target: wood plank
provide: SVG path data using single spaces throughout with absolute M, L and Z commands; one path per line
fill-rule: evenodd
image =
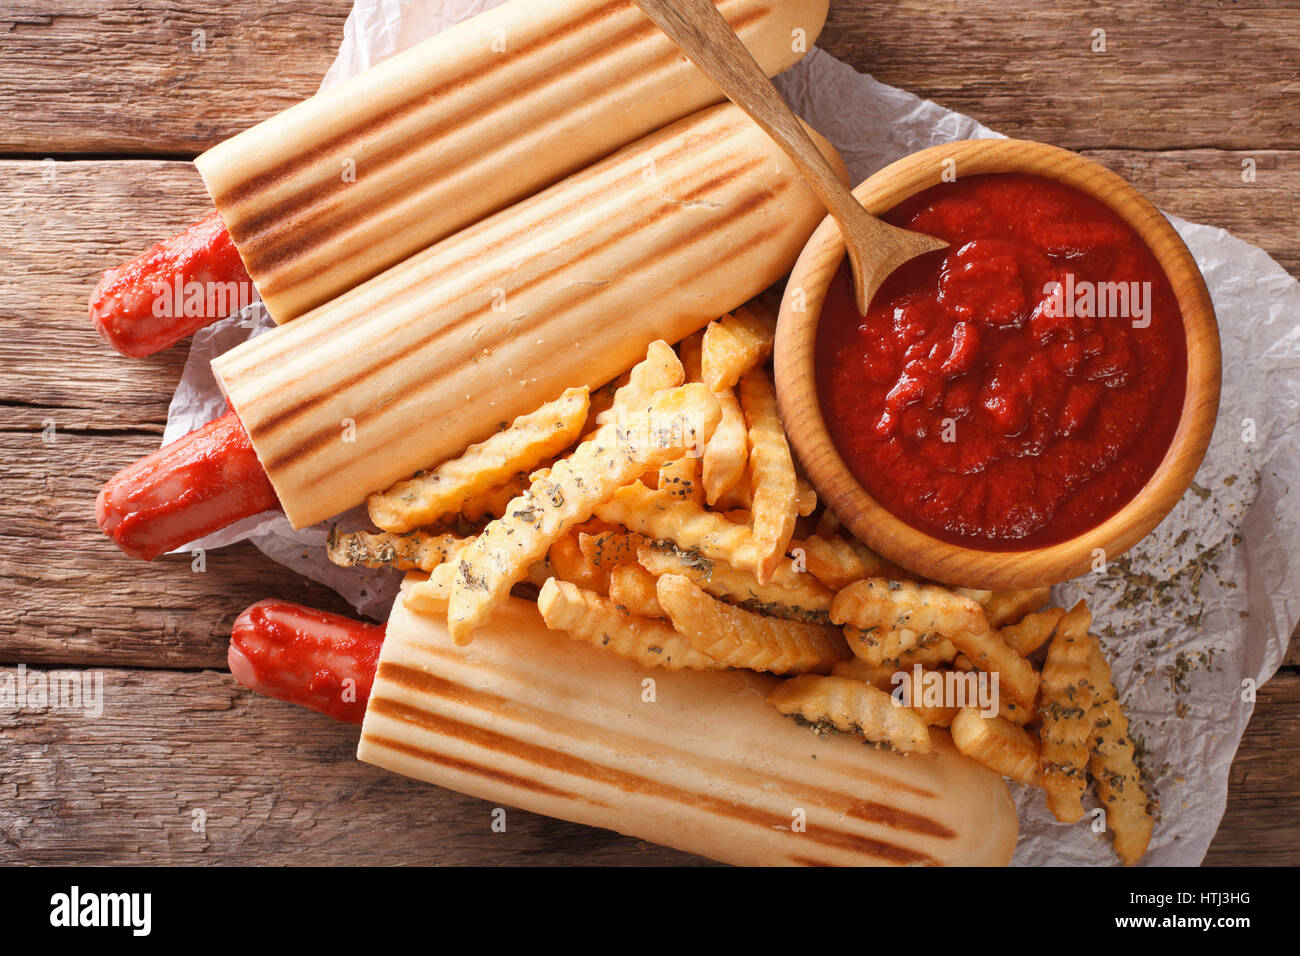
M 0 863 L 57 864 L 177 863 L 343 865 L 372 864 L 703 864 L 698 858 L 611 834 L 508 809 L 506 833 L 491 832 L 491 804 L 388 774 L 354 760 L 357 728 L 251 693 L 219 672 L 127 671 L 103 670 L 103 714 L 95 718 L 75 709 L 0 710 L 0 723 L 10 751 L 0 778 Z M 1209 863 L 1292 865 L 1300 864 L 1300 827 L 1291 811 L 1300 778 L 1300 675 L 1287 671 L 1269 685 L 1233 771 L 1228 814 L 1210 852 Z M 194 831 L 195 811 L 203 811 L 206 832 Z
M 53 6 L 40 0 L 9 0 L 0 14 L 0 114 L 6 118 L 0 134 L 0 153 L 124 153 L 140 155 L 191 155 L 313 94 L 337 51 L 351 0 L 279 0 L 272 4 L 251 0 L 206 3 L 199 0 L 72 0 Z M 201 49 L 196 51 L 199 30 L 203 31 Z
M 1295 32 L 1300 0 L 1240 0 L 1229 5 L 1213 0 L 1161 0 L 1100 6 L 1088 0 L 965 0 L 958 4 L 935 4 L 926 0 L 834 0 L 820 43 L 828 51 L 875 77 L 979 118 L 1008 133 L 1076 148 L 1300 148 L 1293 103 L 1299 85 Z M 336 51 L 350 0 L 204 3 L 200 0 L 67 0 L 54 15 L 39 0 L 13 0 L 0 15 L 0 116 L 0 153 L 97 153 L 191 155 L 312 93 Z M 1106 30 L 1106 53 L 1091 53 L 1093 29 Z M 206 30 L 206 51 L 191 50 L 193 30 Z
M 37 405 L 38 409 L 75 409 L 91 422 L 135 425 L 164 423 L 170 398 L 183 368 L 188 349 L 183 345 L 143 360 L 120 356 L 100 338 L 87 317 L 87 298 L 104 270 L 128 260 L 206 214 L 211 206 L 196 170 L 187 162 L 147 161 L 115 162 L 64 162 L 4 161 L 0 163 L 0 256 L 6 264 L 6 281 L 0 285 L 0 414 L 12 425 L 13 406 Z M 45 416 L 32 414 L 23 419 L 38 422 Z
M 97 530 L 93 504 L 100 485 L 124 465 L 156 448 L 159 436 L 145 432 L 117 432 L 58 424 L 52 443 L 43 442 L 41 430 L 0 430 L 5 493 L 0 499 L 0 579 L 5 580 L 6 598 L 0 605 L 0 662 L 54 663 L 170 668 L 224 667 L 230 627 L 236 615 L 257 599 L 275 597 L 345 613 L 352 610 L 335 592 L 304 579 L 245 544 L 208 553 L 204 572 L 194 572 L 189 555 L 163 556 L 148 564 L 125 556 Z
M 1193 222 L 1220 226 L 1241 239 L 1261 247 L 1294 276 L 1300 276 L 1300 250 L 1295 241 L 1296 223 L 1300 217 L 1300 150 L 1212 150 L 1202 149 L 1170 151 L 1115 149 L 1111 150 L 1083 150 L 1083 154 L 1120 174 L 1167 212 Z M 1254 181 L 1242 180 L 1249 172 Z M 1242 164 L 1253 160 L 1250 168 Z
M 91 162 L 0 161 L 0 255 L 7 264 L 6 281 L 0 287 L 0 414 L 8 415 L 15 406 L 78 410 L 78 416 L 102 423 L 161 424 L 185 358 L 184 344 L 145 360 L 120 357 L 99 338 L 86 317 L 86 300 L 100 273 L 205 214 L 209 207 L 201 182 L 189 163 L 147 161 Z M 1219 225 L 1267 250 L 1294 274 L 1300 275 L 1300 251 L 1293 242 L 1300 190 L 1300 151 L 1174 151 L 1108 150 L 1089 154 L 1132 180 L 1164 209 L 1189 219 Z M 1241 183 L 1241 160 L 1250 157 L 1256 160 L 1256 183 Z M 28 415 L 25 420 L 40 422 L 44 416 Z
M 1300 670 L 1288 669 L 1279 672 L 1258 694 L 1255 711 L 1231 769 L 1226 813 L 1205 860 L 1206 865 L 1293 866 L 1300 864 L 1300 822 L 1295 813 L 1296 796 L 1300 786 Z
M 354 759 L 358 728 L 252 693 L 219 672 L 102 671 L 102 716 L 71 709 L 0 710 L 0 727 L 6 739 L 5 766 L 0 772 L 0 864 L 238 864 L 357 865 L 438 864 L 661 865 L 704 862 L 681 853 L 612 834 L 508 809 L 504 834 L 491 829 L 493 805 L 393 775 Z M 203 826 L 196 832 L 196 811 L 203 813 Z
M 972 116 L 1009 135 L 1045 141 L 1068 148 L 1292 148 L 1300 145 L 1300 125 L 1295 122 L 1295 99 L 1300 87 L 1300 57 L 1297 50 L 1298 0 L 1164 0 L 1103 4 L 1087 0 L 969 0 L 948 4 L 917 0 L 876 3 L 834 1 L 819 46 L 876 78 Z M 1092 52 L 1093 30 L 1105 30 L 1106 52 Z

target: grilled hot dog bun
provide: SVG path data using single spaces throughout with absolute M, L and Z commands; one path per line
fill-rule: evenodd
M 724 98 L 630 0 L 513 0 L 459 24 L 214 147 L 195 162 L 270 314 L 280 323 L 294 318 L 452 233 L 661 127 Z M 773 76 L 795 64 L 816 40 L 827 14 L 827 0 L 717 0 L 720 9 L 767 73 Z
M 933 753 L 903 756 L 875 749 L 848 735 L 821 737 L 777 712 L 764 698 L 777 679 L 752 672 L 650 671 L 546 628 L 533 604 L 515 598 L 502 607 L 468 647 L 455 647 L 441 620 L 408 612 L 400 598 L 395 602 L 364 722 L 357 756 L 365 762 L 493 802 L 619 832 L 725 862 L 750 865 L 821 864 L 855 865 L 910 864 L 1001 865 L 1010 860 L 1019 830 L 1014 805 L 1002 777 L 956 752 L 947 734 L 932 728 Z M 653 680 L 653 701 L 647 700 L 647 680 Z

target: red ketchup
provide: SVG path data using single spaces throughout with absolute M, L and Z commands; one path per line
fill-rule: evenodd
M 122 470 L 102 487 L 95 506 L 98 526 L 127 554 L 147 561 L 243 518 L 279 508 L 278 498 L 253 449 L 249 437 L 233 410 Z
M 360 622 L 346 617 L 283 601 L 265 600 L 246 608 L 233 625 L 228 657 L 231 673 L 239 682 L 263 694 L 313 709 L 341 721 L 361 724 L 376 673 L 379 654 L 385 634 L 385 626 Z
M 106 272 L 89 299 L 89 316 L 102 336 L 121 354 L 138 357 L 150 355 L 167 347 L 203 327 L 236 312 L 250 301 L 255 289 L 220 215 L 215 212 L 175 237 L 159 243 L 130 262 Z
M 817 344 L 818 394 L 831 437 L 857 479 L 879 502 L 905 522 L 945 541 L 982 550 L 1015 551 L 1059 543 L 1087 531 L 1115 513 L 1144 486 L 1164 456 L 1178 426 L 1187 378 L 1186 340 L 1175 295 L 1156 259 L 1131 227 L 1104 204 L 1064 184 L 1027 174 L 990 174 L 936 186 L 901 204 L 884 217 L 891 223 L 949 240 L 950 248 L 911 261 L 891 276 L 862 317 L 855 308 L 847 262 L 833 281 L 821 317 Z

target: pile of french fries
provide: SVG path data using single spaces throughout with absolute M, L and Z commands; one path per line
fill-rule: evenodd
M 1089 774 L 1095 780 L 1120 859 L 1131 865 L 1145 852 L 1153 822 L 1123 715 L 1085 605 L 1044 609 L 1049 589 L 1002 592 L 978 591 L 919 580 L 847 535 L 797 472 L 779 417 L 769 369 L 776 315 L 764 300 L 755 300 L 678 344 L 652 343 L 640 364 L 595 393 L 573 388 L 451 460 L 369 497 L 369 516 L 381 532 L 332 533 L 328 553 L 335 563 L 428 572 L 404 597 L 416 613 L 444 615 L 453 639 L 462 645 L 512 591 L 534 597 L 547 626 L 649 668 L 712 670 L 743 667 L 786 676 L 768 698 L 782 713 L 810 724 L 815 732 L 843 731 L 903 753 L 929 753 L 932 728 L 947 728 L 958 750 L 1015 781 L 1042 788 L 1058 820 L 1079 821 Z M 950 679 L 982 672 L 998 682 L 997 712 L 895 692 L 918 674 Z

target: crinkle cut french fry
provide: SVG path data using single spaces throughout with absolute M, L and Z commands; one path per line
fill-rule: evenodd
M 702 382 L 702 344 L 705 330 L 701 329 L 679 341 L 677 350 L 683 369 L 686 382 Z
M 891 691 L 895 688 L 894 679 L 895 675 L 904 669 L 893 663 L 876 665 L 870 664 L 856 656 L 851 659 L 837 662 L 831 667 L 831 675 L 862 681 L 887 692 Z
M 458 553 L 469 544 L 469 540 L 452 534 L 433 534 L 421 531 L 399 534 L 386 532 L 376 533 L 360 531 L 343 534 L 335 527 L 331 528 L 327 544 L 327 556 L 332 563 L 341 566 L 391 567 L 400 570 L 419 570 L 430 571 Z
M 1082 600 L 1062 619 L 1049 649 L 1042 675 L 1040 707 L 1041 774 L 1049 808 L 1057 819 L 1063 822 L 1075 822 L 1083 816 L 1082 797 L 1085 791 L 1088 760 L 1088 741 L 1092 731 L 1091 707 L 1093 699 L 1089 662 L 1091 614 Z
M 581 532 L 578 536 L 579 547 L 586 558 L 595 566 L 607 571 L 622 565 L 638 563 L 638 551 L 645 543 L 645 538 L 638 534 L 613 530 L 596 533 Z
M 816 536 L 825 539 L 837 537 L 842 524 L 837 517 L 829 508 L 824 509 L 818 520 L 815 531 Z
M 665 463 L 659 470 L 657 487 L 679 498 L 704 503 L 705 497 L 702 475 L 702 451 L 696 454 L 689 454 Z M 679 344 L 678 350 L 686 382 L 700 382 L 700 352 L 702 331 L 689 336 Z
M 639 565 L 621 565 L 609 571 L 609 598 L 615 604 L 625 609 L 631 614 L 652 618 L 666 618 L 667 614 L 658 603 L 656 591 L 657 585 L 656 577 Z
M 962 708 L 952 721 L 950 732 L 958 750 L 997 772 L 1026 784 L 1041 786 L 1039 744 L 1031 733 L 999 716 L 987 717 L 974 708 Z
M 693 502 L 676 500 L 639 482 L 634 482 L 619 489 L 608 499 L 596 507 L 595 514 L 604 520 L 621 525 L 650 539 L 673 541 L 681 550 L 698 552 L 706 558 L 727 563 L 733 567 L 753 573 L 757 571 L 758 555 L 751 530 L 747 525 L 730 521 L 723 515 L 705 509 Z
M 918 662 L 924 667 L 930 668 L 950 663 L 960 654 L 956 646 L 947 637 L 932 637 L 913 648 L 902 653 L 895 663 L 900 668 L 907 669 Z
M 909 630 L 918 635 L 938 634 L 951 637 L 961 632 L 985 630 L 987 626 L 980 605 L 939 586 L 908 581 L 897 581 L 880 578 L 866 578 L 838 590 L 830 612 L 833 623 L 886 632 Z
M 1154 825 L 1148 794 L 1143 790 L 1141 774 L 1135 759 L 1135 748 L 1129 734 L 1129 726 L 1112 683 L 1111 672 L 1095 637 L 1090 637 L 1088 665 L 1094 698 L 1091 710 L 1093 728 L 1090 740 L 1090 772 L 1097 784 L 1098 794 L 1106 810 L 1108 824 L 1113 834 L 1115 852 L 1125 865 L 1133 865 L 1146 851 Z
M 950 664 L 959 652 L 948 638 L 937 637 L 901 653 L 896 659 L 884 661 L 878 664 L 871 664 L 856 654 L 852 659 L 836 665 L 832 672 L 842 676 L 847 676 L 877 684 L 877 677 L 888 677 L 897 671 L 910 671 L 917 663 L 927 670 Z
M 998 633 L 1002 640 L 1018 654 L 1023 657 L 1028 657 L 1049 640 L 1066 612 L 1060 608 L 1050 608 L 1043 611 L 1028 614 L 1017 623 L 1000 628 Z
M 961 708 L 949 705 L 911 704 L 910 708 L 916 712 L 927 726 L 935 726 L 948 729 Z
M 831 677 L 836 678 L 850 678 L 864 682 L 887 693 L 894 693 L 905 681 L 910 689 L 915 674 L 914 665 L 901 666 L 896 663 L 868 663 L 861 658 L 856 657 L 849 661 L 841 661 L 831 666 Z M 954 698 L 953 704 L 936 703 L 927 705 L 922 688 L 922 700 L 911 700 L 907 702 L 929 726 L 946 727 L 958 713 L 960 698 Z M 946 671 L 935 669 L 931 666 L 922 665 L 922 682 L 928 674 L 944 675 Z M 971 700 L 972 689 L 968 683 L 964 700 Z
M 710 503 L 716 510 L 724 512 L 738 510 L 749 511 L 753 506 L 752 471 L 748 466 L 739 479 L 728 489 L 717 497 L 715 501 Z M 746 429 L 746 442 L 748 445 L 748 429 Z
M 994 592 L 989 590 L 967 588 L 963 587 L 955 587 L 949 589 L 954 593 L 973 601 L 981 606 L 993 596 Z
M 584 437 L 600 425 L 600 416 L 613 406 L 617 390 L 627 384 L 630 380 L 630 371 L 609 382 L 590 394 L 588 416 L 583 432 Z
M 679 358 L 670 346 L 662 340 L 657 340 L 648 347 L 646 358 L 633 367 L 626 376 L 627 380 L 616 389 L 613 400 L 603 416 L 597 416 L 597 424 L 603 425 L 616 423 L 619 415 L 641 410 L 647 406 L 654 394 L 664 389 L 678 386 L 685 383 L 685 373 Z
M 722 413 L 720 423 L 705 450 L 702 462 L 702 477 L 707 502 L 713 506 L 725 495 L 745 480 L 748 461 L 748 431 L 738 399 L 731 387 L 715 391 Z
M 670 495 L 675 498 L 702 504 L 705 500 L 701 474 L 701 463 L 699 457 L 683 456 L 662 465 L 658 475 L 658 490 Z
M 1031 708 L 1023 707 L 1018 704 L 1007 695 L 999 694 L 999 716 L 1011 723 L 1022 726 L 1034 722 L 1035 714 Z
M 702 372 L 704 383 L 714 390 L 734 387 L 744 374 L 764 362 L 771 354 L 775 337 L 776 317 L 764 303 L 754 301 L 712 323 L 705 329 L 702 351 Z
M 767 697 L 783 714 L 803 719 L 819 729 L 829 725 L 842 732 L 859 734 L 869 740 L 904 753 L 928 753 L 931 748 L 929 730 L 920 715 L 913 709 L 899 705 L 890 695 L 866 683 L 846 678 L 804 675 L 781 682 Z
M 801 541 L 791 541 L 790 548 L 803 550 L 808 571 L 833 590 L 837 591 L 860 579 L 882 577 L 896 580 L 911 579 L 915 576 L 892 564 L 858 541 L 835 536 L 826 537 L 815 535 Z
M 843 632 L 851 650 L 855 656 L 870 664 L 878 665 L 891 660 L 895 660 L 904 652 L 913 648 L 919 643 L 921 635 L 908 628 L 889 629 L 877 626 L 862 629 L 852 625 L 844 625 Z M 834 613 L 832 609 L 832 621 Z
M 981 611 L 980 617 L 983 627 L 957 631 L 946 635 L 961 653 L 954 661 L 954 666 L 977 668 L 981 671 L 998 674 L 1000 695 L 1021 707 L 1032 712 L 1038 695 L 1040 676 L 1034 666 L 1008 646 L 997 633 L 988 628 Z M 964 664 L 958 662 L 962 654 L 967 658 Z
M 461 456 L 444 462 L 432 470 L 398 483 L 386 491 L 369 497 L 367 504 L 370 517 L 376 526 L 391 532 L 405 532 L 433 522 L 445 515 L 457 511 L 471 497 L 505 482 L 515 473 L 534 467 L 540 462 L 557 454 L 577 440 L 587 417 L 589 403 L 588 390 L 584 387 L 567 389 L 559 398 L 515 419 L 510 425 L 482 442 L 469 446 Z
M 448 561 L 433 568 L 418 590 L 413 587 L 406 592 L 403 602 L 411 611 L 426 615 L 435 615 L 446 618 L 452 585 L 459 573 L 457 561 Z M 554 575 L 548 556 L 531 564 L 521 582 L 539 588 Z M 472 539 L 465 539 L 467 545 Z
M 547 553 L 554 576 L 564 581 L 572 583 L 586 590 L 604 594 L 608 592 L 609 584 L 609 571 L 598 567 L 588 559 L 580 547 L 577 534 L 571 532 L 553 543 Z
M 774 386 L 765 369 L 757 368 L 744 374 L 739 382 L 738 395 L 749 431 L 749 462 L 752 481 L 752 517 L 754 538 L 759 551 L 758 579 L 764 583 L 770 579 L 778 562 L 783 560 L 793 534 L 796 520 L 799 515 L 797 506 L 798 486 L 792 457 L 778 413 Z
M 673 545 L 660 542 L 648 542 L 638 550 L 639 563 L 656 576 L 668 573 L 683 574 L 713 596 L 728 599 L 749 609 L 787 618 L 829 624 L 828 612 L 834 595 L 810 575 L 795 571 L 790 562 L 783 562 L 767 584 L 760 584 L 754 574 L 731 566 L 723 561 L 710 559 L 698 553 L 680 550 Z
M 538 608 L 548 628 L 566 631 L 570 636 L 650 668 L 710 670 L 724 669 L 724 665 L 695 650 L 668 623 L 631 614 L 617 607 L 613 601 L 554 578 L 544 584 L 538 596 Z
M 683 575 L 667 574 L 657 579 L 657 598 L 678 631 L 699 651 L 730 666 L 779 673 L 827 672 L 836 661 L 846 659 L 849 653 L 841 635 L 835 629 L 805 622 L 782 619 L 751 613 L 713 598 Z
M 510 501 L 526 491 L 530 483 L 530 478 L 527 473 L 519 472 L 503 483 L 493 488 L 470 497 L 461 505 L 460 514 L 466 521 L 475 522 L 501 517 Z
M 408 589 L 403 602 L 406 607 L 414 612 L 427 615 L 446 616 L 452 585 L 458 573 L 456 562 L 447 562 L 433 569 L 426 580 Z
M 1028 614 L 1041 608 L 1045 605 L 1050 595 L 1050 587 L 1008 591 L 994 591 L 988 599 L 980 602 L 991 627 L 1000 628 L 1017 623 Z
M 448 608 L 448 628 L 454 640 L 463 645 L 472 640 L 472 633 L 524 575 L 529 565 L 543 556 L 554 541 L 591 516 L 595 507 L 628 482 L 707 440 L 721 415 L 716 400 L 705 386 L 695 383 L 658 391 L 644 412 L 617 417 L 625 420 L 600 427 L 595 438 L 580 445 L 569 457 L 556 462 L 546 478 L 533 482 L 528 492 L 510 504 L 506 516 L 490 523 L 472 545 L 458 557 L 460 573 L 454 582 Z

